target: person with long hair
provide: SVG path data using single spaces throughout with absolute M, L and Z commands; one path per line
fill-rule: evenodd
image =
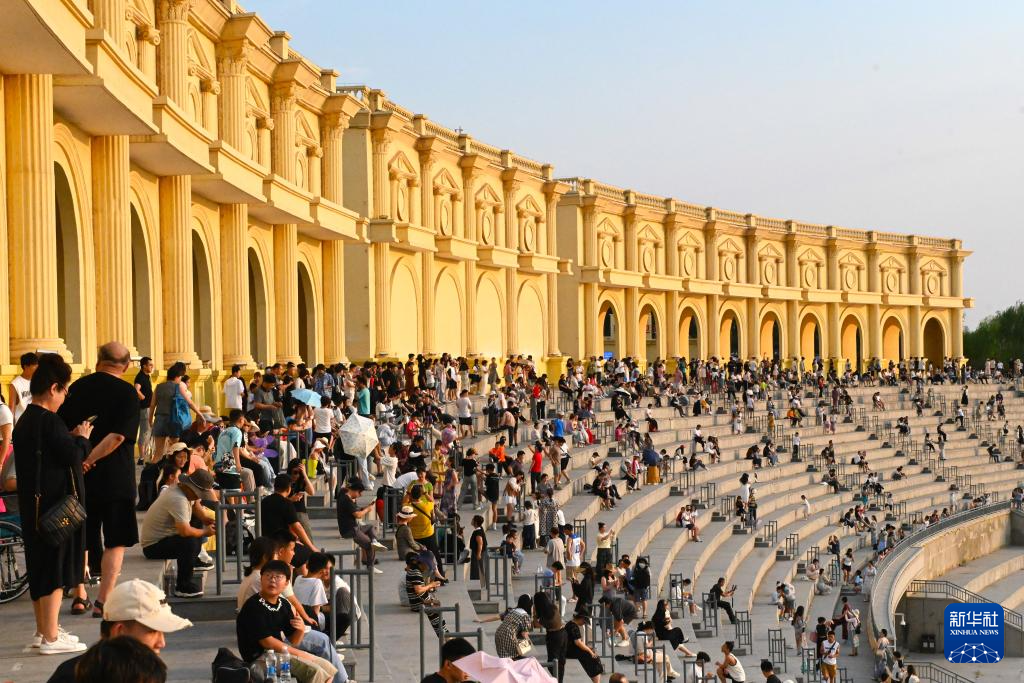
M 673 627 L 671 616 L 668 610 L 667 600 L 659 599 L 652 620 L 656 638 L 669 641 L 673 648 L 689 658 L 696 655 L 682 644 L 688 640 L 680 627 Z
M 150 405 L 150 420 L 154 439 L 153 458 L 161 458 L 164 454 L 168 439 L 176 439 L 182 435 L 171 423 L 171 414 L 176 395 L 180 395 L 188 404 L 190 409 L 197 415 L 201 412 L 192 400 L 186 384 L 182 380 L 187 370 L 185 363 L 179 361 L 171 365 L 166 374 L 166 380 L 157 386 L 154 391 L 154 395 Z
M 547 592 L 541 591 L 535 594 L 533 600 L 533 624 L 537 627 L 543 627 L 545 631 L 545 642 L 547 653 L 547 661 L 558 661 L 557 675 L 559 683 L 563 682 L 566 658 L 567 642 L 567 636 L 559 610 Z
M 18 421 L 13 432 L 15 465 L 18 476 L 18 499 L 22 521 L 26 566 L 36 625 L 32 646 L 42 654 L 60 654 L 83 651 L 87 647 L 78 638 L 60 628 L 58 620 L 63 590 L 75 589 L 84 581 L 85 535 L 84 524 L 75 530 L 66 540 L 54 546 L 40 531 L 40 517 L 68 495 L 83 499 L 84 486 L 82 464 L 92 450 L 88 438 L 92 431 L 92 422 L 84 421 L 69 431 L 56 412 L 64 402 L 73 369 L 57 354 L 42 354 L 30 383 L 31 401 Z

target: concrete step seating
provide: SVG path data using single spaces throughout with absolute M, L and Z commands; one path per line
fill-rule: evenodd
M 1018 571 L 1014 571 L 986 585 L 980 592 L 985 598 L 1008 609 L 1019 611 L 1024 607 L 1024 575 Z M 1020 555 L 1020 548 L 1016 548 L 1016 554 Z
M 1019 546 L 1011 546 L 996 551 L 958 567 L 934 579 L 941 581 L 948 581 L 989 599 L 988 588 L 993 584 L 1018 573 L 1024 568 L 1024 553 Z

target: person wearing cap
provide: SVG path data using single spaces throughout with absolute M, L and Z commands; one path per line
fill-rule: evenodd
M 157 586 L 140 579 L 131 579 L 115 586 L 104 605 L 103 618 L 100 624 L 100 638 L 106 640 L 121 637 L 129 637 L 136 640 L 151 650 L 155 655 L 159 655 L 165 644 L 165 634 L 179 631 L 192 626 L 192 622 L 174 614 L 165 600 L 166 596 Z M 87 655 L 83 654 L 65 661 L 60 664 L 46 683 L 74 683 L 76 666 Z
M 409 522 L 416 517 L 416 513 L 412 505 L 404 505 L 396 515 L 395 545 L 397 552 L 398 560 L 404 560 L 410 553 L 416 556 L 428 569 L 432 577 L 444 583 L 448 583 L 446 577 L 439 572 L 435 558 L 430 549 L 415 540 Z
M 358 478 L 350 478 L 346 486 L 341 488 L 337 497 L 337 520 L 340 537 L 351 539 L 362 549 L 364 564 L 376 574 L 384 573 L 375 567 L 375 551 L 387 547 L 377 541 L 375 526 L 371 524 L 361 525 L 357 522 L 373 510 L 376 504 L 372 502 L 364 507 L 358 508 L 355 502 L 366 488 Z
M 201 583 L 194 578 L 194 570 L 207 571 L 213 567 L 212 563 L 199 560 L 198 556 L 207 537 L 215 535 L 215 521 L 198 511 L 199 501 L 216 501 L 213 476 L 208 470 L 199 470 L 189 475 L 179 477 L 178 485 L 163 492 L 145 513 L 142 524 L 140 539 L 144 556 L 148 559 L 176 559 L 177 579 L 173 594 L 178 597 L 191 598 L 201 597 L 203 593 Z M 192 525 L 193 518 L 201 522 L 198 527 Z
M 589 625 L 591 620 L 587 606 L 579 605 L 575 611 L 572 620 L 565 624 L 565 629 L 567 638 L 566 659 L 575 659 L 579 661 L 586 675 L 595 683 L 599 683 L 604 670 L 600 659 L 587 644 L 581 630 L 585 626 Z

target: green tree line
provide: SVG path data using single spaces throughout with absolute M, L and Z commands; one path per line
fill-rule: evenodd
M 976 328 L 966 331 L 964 335 L 964 354 L 976 367 L 987 358 L 993 358 L 1005 361 L 1024 357 L 1024 303 L 1019 302 L 1013 306 L 983 319 Z

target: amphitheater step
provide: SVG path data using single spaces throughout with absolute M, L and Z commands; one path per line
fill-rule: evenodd
M 752 533 L 752 529 L 744 525 L 738 524 L 734 524 L 732 528 L 732 535 L 749 535 Z

